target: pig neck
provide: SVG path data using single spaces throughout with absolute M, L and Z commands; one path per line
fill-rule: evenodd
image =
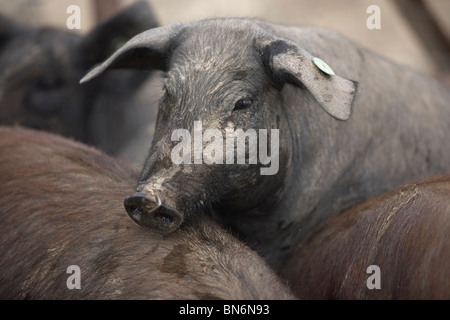
M 444 97 L 432 88 L 429 90 L 437 97 L 416 103 L 420 97 L 413 94 L 409 99 L 399 99 L 398 94 L 388 93 L 380 99 L 376 92 L 368 94 L 363 83 L 360 93 L 361 97 L 370 101 L 379 101 L 372 106 L 363 105 L 356 96 L 352 118 L 347 121 L 338 121 L 329 116 L 313 101 L 307 101 L 307 107 L 288 106 L 286 115 L 289 125 L 289 136 L 292 146 L 291 163 L 285 178 L 284 186 L 271 201 L 277 201 L 275 209 L 257 220 L 247 221 L 245 217 L 241 224 L 243 234 L 250 235 L 250 240 L 257 243 L 256 247 L 276 270 L 288 255 L 292 246 L 302 240 L 311 229 L 321 221 L 365 200 L 371 196 L 384 192 L 400 184 L 434 174 L 450 172 L 450 150 L 444 148 L 450 136 L 450 115 L 445 101 L 450 101 L 450 96 L 445 93 Z M 292 88 L 286 88 L 285 97 L 291 101 L 302 101 L 301 93 Z M 431 131 L 429 123 L 434 123 Z M 422 92 L 417 88 L 418 95 Z M 442 115 L 435 117 L 438 112 Z

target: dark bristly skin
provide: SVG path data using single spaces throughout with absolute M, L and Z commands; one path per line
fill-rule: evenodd
M 91 66 L 104 60 L 132 36 L 158 25 L 150 7 L 146 2 L 139 2 L 101 23 L 88 33 L 84 35 L 65 29 L 59 29 L 47 27 L 33 28 L 22 25 L 0 15 L 0 124 L 5 125 L 18 124 L 29 127 L 54 132 L 93 144 L 110 153 L 116 152 L 140 123 L 141 119 L 138 114 L 133 115 L 134 120 L 130 121 L 128 114 L 139 113 L 138 102 L 132 97 L 142 83 L 147 80 L 150 73 L 139 71 L 119 71 L 87 86 L 79 86 L 79 79 Z
M 168 236 L 138 226 L 129 219 L 123 209 L 122 200 L 135 183 L 138 174 L 128 166 L 91 147 L 51 134 L 20 128 L 0 127 L 0 271 L 0 299 L 294 299 L 289 290 L 274 274 L 261 257 L 220 227 L 209 218 L 199 217 Z M 81 289 L 67 289 L 66 282 L 71 275 L 65 272 L 70 265 L 78 265 L 81 271 Z
M 450 299 L 450 175 L 429 178 L 396 188 L 388 193 L 370 200 L 323 223 L 316 229 L 296 248 L 281 271 L 281 275 L 289 278 L 295 292 L 300 298 L 321 299 Z M 367 273 L 367 268 L 372 265 L 377 265 L 380 269 L 380 289 L 368 289 L 366 282 L 373 272 Z
M 211 212 L 249 242 L 276 268 L 280 266 L 296 244 L 319 222 L 371 197 L 400 184 L 433 174 L 450 172 L 450 149 L 446 148 L 450 134 L 450 91 L 436 81 L 378 56 L 336 33 L 316 27 L 283 26 L 252 19 L 213 19 L 190 24 L 176 24 L 147 31 L 133 38 L 106 61 L 92 70 L 81 82 L 88 82 L 108 69 L 121 68 L 159 69 L 165 73 L 165 94 L 161 100 L 153 143 L 135 191 L 146 194 L 140 203 L 134 197 L 125 199 L 125 205 L 131 217 L 142 224 L 171 233 L 198 211 Z M 280 129 L 279 170 L 276 175 L 260 176 L 259 165 L 174 165 L 170 157 L 172 149 L 177 142 L 171 142 L 171 134 L 176 129 L 182 128 L 191 131 L 195 120 L 201 120 L 204 128 L 215 128 L 268 129 Z M 336 76 L 324 75 L 312 62 L 313 55 L 322 59 L 334 69 Z M 155 209 L 158 200 L 162 204 Z

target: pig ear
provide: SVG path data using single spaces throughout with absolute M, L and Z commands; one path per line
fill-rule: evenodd
M 83 39 L 81 45 L 81 50 L 83 53 L 83 57 L 87 63 L 91 66 L 104 60 L 124 44 L 127 40 L 140 33 L 149 29 L 157 27 L 158 23 L 149 4 L 145 1 L 140 1 L 126 8 L 110 18 L 102 22 L 86 35 Z
M 315 58 L 308 52 L 300 47 L 296 43 L 283 39 L 272 40 L 265 44 L 262 52 L 264 63 L 269 68 L 269 73 L 279 81 L 284 81 L 299 87 L 305 87 L 314 97 L 324 110 L 334 117 L 340 120 L 346 120 L 351 116 L 352 103 L 356 89 L 356 83 L 334 74 L 331 68 L 319 59 Z
M 134 68 L 151 70 L 156 69 L 165 71 L 168 69 L 169 53 L 175 48 L 184 26 L 183 24 L 173 24 L 166 26 L 152 29 L 139 34 L 131 39 L 103 63 L 95 67 L 82 78 L 80 83 L 84 83 L 96 77 L 108 69 L 125 68 Z

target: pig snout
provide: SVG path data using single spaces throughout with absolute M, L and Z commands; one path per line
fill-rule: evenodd
M 151 199 L 146 193 L 138 192 L 124 199 L 124 206 L 128 214 L 134 222 L 141 226 L 155 229 L 165 233 L 169 233 L 174 231 L 179 228 L 183 221 L 183 216 L 176 210 L 162 203 L 158 196 L 156 200 Z

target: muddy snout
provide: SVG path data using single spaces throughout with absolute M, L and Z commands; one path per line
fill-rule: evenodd
M 183 216 L 176 210 L 162 203 L 162 201 L 158 198 L 155 200 L 145 193 L 136 193 L 124 199 L 124 206 L 128 214 L 134 222 L 141 226 L 156 229 L 164 233 L 169 233 L 174 231 L 179 228 L 183 221 Z

